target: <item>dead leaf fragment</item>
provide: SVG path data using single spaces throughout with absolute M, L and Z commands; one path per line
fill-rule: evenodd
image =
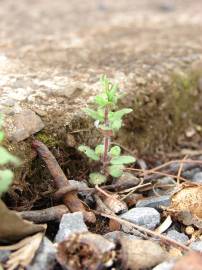
M 124 264 L 125 268 L 123 269 L 138 270 L 150 268 L 160 263 L 169 257 L 167 253 L 159 244 L 149 240 L 130 239 L 122 238 L 121 238 L 120 242 L 122 247 L 122 251 Z
M 30 237 L 28 237 L 23 241 L 24 245 L 23 245 L 18 249 L 10 255 L 9 259 L 6 264 L 6 269 L 9 270 L 13 270 L 19 267 L 18 269 L 25 269 L 31 262 L 35 255 L 35 254 L 39 247 L 43 237 L 43 233 L 40 232 Z
M 45 231 L 46 227 L 43 225 L 37 225 L 30 222 L 24 220 L 13 211 L 9 210 L 4 203 L 0 199 L 0 242 L 13 242 L 23 238 L 29 235 L 36 234 L 34 233 Z

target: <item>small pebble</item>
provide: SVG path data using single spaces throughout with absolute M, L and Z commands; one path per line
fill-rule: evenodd
M 169 232 L 168 230 L 167 236 L 172 239 L 183 244 L 186 244 L 189 239 L 188 236 L 187 236 L 183 233 L 179 233 L 178 231 L 174 230 L 170 230 Z
M 170 197 L 169 195 L 165 195 L 163 196 L 155 197 L 151 197 L 144 199 L 138 201 L 136 205 L 136 207 L 150 207 L 158 209 L 162 208 L 160 207 L 162 206 L 166 206 L 166 207 L 170 205 Z
M 121 218 L 134 223 L 138 225 L 141 225 L 149 229 L 155 229 L 156 227 L 160 222 L 160 216 L 159 212 L 155 209 L 150 207 L 136 207 L 138 208 L 133 208 L 121 215 Z M 132 230 L 127 226 L 123 225 L 122 228 L 124 232 L 133 232 L 133 228 Z
M 84 222 L 84 221 L 82 212 L 74 212 L 76 213 L 72 213 L 64 214 L 61 220 L 58 231 L 55 238 L 55 242 L 60 242 L 66 240 L 71 234 L 81 232 L 86 232 L 89 230 Z
M 202 172 L 198 172 L 194 174 L 193 178 L 193 182 L 200 183 L 202 183 Z
M 192 242 L 189 247 L 194 250 L 197 251 L 198 251 L 202 252 L 202 240 L 199 240 Z
M 136 177 L 132 174 L 127 172 L 124 172 L 121 177 L 116 180 L 116 184 L 120 184 L 129 183 L 133 184 L 134 186 L 139 184 L 140 180 L 140 179 Z

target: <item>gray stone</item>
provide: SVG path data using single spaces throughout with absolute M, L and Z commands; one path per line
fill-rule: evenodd
M 88 230 L 88 229 L 85 223 L 84 224 L 83 216 L 82 212 L 74 212 L 76 213 L 72 213 L 64 214 L 61 220 L 59 227 L 59 229 L 56 235 L 55 240 L 56 242 L 60 242 L 63 241 L 71 235 L 71 234 L 81 232 L 87 232 Z
M 183 233 L 181 233 L 175 230 L 170 230 L 169 232 L 168 230 L 167 236 L 174 240 L 183 244 L 186 244 L 189 239 L 188 236 Z
M 194 250 L 202 252 L 202 240 L 197 240 L 199 241 L 195 241 L 191 243 L 189 247 Z
M 166 206 L 166 207 L 170 205 L 170 197 L 169 195 L 165 195 L 163 196 L 155 197 L 151 197 L 144 199 L 138 201 L 136 205 L 136 207 L 150 207 L 158 209 L 162 208 L 160 207 L 162 206 Z
M 167 261 L 169 262 L 166 261 L 154 267 L 152 270 L 172 270 L 175 264 L 175 262 L 173 261 Z
M 116 181 L 116 183 L 120 184 L 129 183 L 133 184 L 134 186 L 138 184 L 139 184 L 140 180 L 141 179 L 139 179 L 132 174 L 127 172 L 124 172 L 121 177 L 119 177 Z
M 166 176 L 167 177 L 163 177 L 157 180 L 157 183 L 160 184 L 164 185 L 168 184 L 172 184 L 176 182 L 175 181 L 172 177 Z
M 201 170 L 200 168 L 195 168 L 191 170 L 185 170 L 187 171 L 183 172 L 182 176 L 189 180 L 193 180 L 195 174 L 202 171 Z
M 193 178 L 193 182 L 202 183 L 202 172 L 196 172 L 198 173 L 194 174 Z
M 11 133 L 10 136 L 11 139 L 17 142 L 23 141 L 25 139 L 39 131 L 44 128 L 44 125 L 40 117 L 33 111 L 28 109 L 14 115 L 14 128 Z
M 120 238 L 133 239 L 141 239 L 138 236 L 131 234 L 126 233 L 122 231 L 114 231 L 107 233 L 104 235 L 103 236 L 107 239 L 113 242 L 117 242 Z
M 49 270 L 53 269 L 56 262 L 55 258 L 56 256 L 56 249 L 53 244 L 49 239 L 45 237 L 42 242 L 36 255 L 32 262 L 32 264 L 26 269 L 31 270 L 42 270 L 46 269 Z
M 154 229 L 160 222 L 160 215 L 158 211 L 156 209 L 148 207 L 136 207 L 138 208 L 133 208 L 121 215 L 121 219 L 122 218 L 128 221 L 129 221 L 138 225 L 141 225 L 149 229 Z M 132 232 L 135 231 L 127 226 L 123 225 L 122 227 L 123 231 L 127 232 Z

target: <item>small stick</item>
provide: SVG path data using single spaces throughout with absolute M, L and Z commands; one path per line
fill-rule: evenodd
M 69 182 L 57 161 L 46 145 L 39 141 L 35 140 L 34 140 L 32 144 L 33 148 L 37 151 L 46 164 L 52 176 L 56 187 L 59 189 L 70 186 Z M 63 201 L 65 205 L 69 208 L 71 212 L 75 212 L 80 211 L 82 212 L 86 221 L 90 223 L 94 223 L 96 222 L 96 218 L 94 214 L 94 213 L 86 211 L 85 207 L 79 199 L 76 191 L 73 191 L 66 193 L 63 198 Z
M 177 186 L 181 185 L 180 184 L 180 177 L 182 172 L 183 166 L 183 164 L 184 166 L 183 161 L 187 159 L 187 155 L 185 155 L 185 156 L 180 164 L 180 165 L 177 176 Z
M 109 194 L 97 185 L 96 184 L 95 189 L 106 197 L 111 197 L 111 195 Z
M 41 210 L 26 211 L 18 212 L 19 215 L 24 219 L 31 221 L 35 223 L 45 223 L 49 221 L 55 220 L 59 220 L 62 218 L 63 214 L 65 214 L 69 212 L 68 208 L 64 205 L 57 205 L 59 206 L 55 206 Z
M 134 228 L 139 231 L 150 235 L 154 237 L 156 237 L 161 238 L 159 239 L 165 243 L 168 243 L 181 249 L 185 251 L 190 251 L 192 250 L 188 247 L 170 238 L 159 233 L 155 231 L 150 230 L 141 226 L 125 220 L 114 215 L 96 212 L 96 213 L 102 215 L 100 216 L 106 217 L 110 219 L 113 219 L 121 224 L 126 225 L 126 226 Z

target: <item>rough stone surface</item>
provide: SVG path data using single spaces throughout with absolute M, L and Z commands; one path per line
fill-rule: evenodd
M 169 262 L 164 262 L 158 265 L 151 270 L 172 270 L 175 264 L 175 262 L 171 261 Z
M 160 222 L 160 215 L 158 211 L 153 208 L 147 207 L 136 207 L 138 208 L 133 208 L 131 209 L 127 212 L 121 215 L 121 218 L 125 219 L 138 225 L 141 225 L 149 229 L 154 229 Z M 128 232 L 133 232 L 127 226 L 123 225 L 122 227 L 123 231 Z
M 155 197 L 151 197 L 144 199 L 138 201 L 136 205 L 136 207 L 150 207 L 158 209 L 161 209 L 161 206 L 165 206 L 166 207 L 170 205 L 170 197 L 169 195 L 165 195 L 163 196 Z
M 202 183 L 202 172 L 196 172 L 198 173 L 194 174 L 193 178 L 193 182 Z
M 53 269 L 56 262 L 56 249 L 53 244 L 49 239 L 45 237 L 42 242 L 38 251 L 30 266 L 28 266 L 27 270 L 45 270 L 43 269 L 51 270 Z
M 56 234 L 55 241 L 58 242 L 64 241 L 65 239 L 73 233 L 82 232 L 87 232 L 88 230 L 88 229 L 83 219 L 83 214 L 80 212 L 76 212 L 74 213 L 64 214 L 61 220 L 58 233 Z
M 14 118 L 13 122 L 14 126 L 13 125 L 12 130 L 10 126 L 10 138 L 15 141 L 18 142 L 19 142 L 25 139 L 39 131 L 44 128 L 44 125 L 41 119 L 34 111 L 28 109 L 15 114 L 13 118 Z
M 174 240 L 177 240 L 175 241 L 179 242 L 183 244 L 186 244 L 189 239 L 188 236 L 183 233 L 179 233 L 178 231 L 174 230 L 169 230 L 167 234 L 167 236 Z
M 195 241 L 190 244 L 190 248 L 192 248 L 194 250 L 202 252 L 202 241 L 200 240 L 196 241 Z

